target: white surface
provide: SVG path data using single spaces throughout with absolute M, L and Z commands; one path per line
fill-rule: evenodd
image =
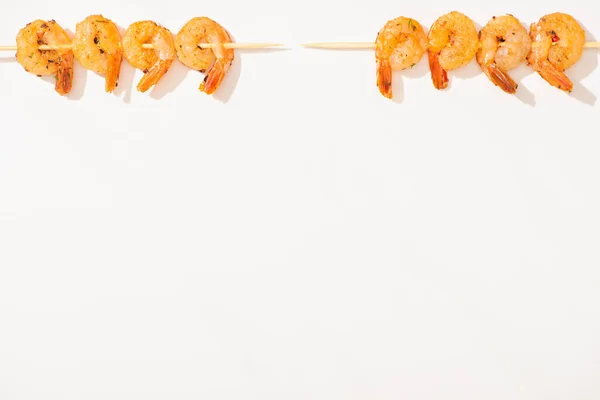
M 451 8 L 465 12 L 482 26 L 493 14 L 512 13 L 528 24 L 548 12 L 569 11 L 592 33 L 600 34 L 599 6 L 577 2 L 509 0 L 492 6 L 464 0 L 434 5 L 388 1 L 349 3 L 345 1 L 238 1 L 189 4 L 107 0 L 90 8 L 83 2 L 50 3 L 35 1 L 15 3 L 3 10 L 0 38 L 9 45 L 20 27 L 36 18 L 54 18 L 68 29 L 91 13 L 102 13 L 124 27 L 139 19 L 154 19 L 176 32 L 191 16 L 207 15 L 222 23 L 238 41 L 275 41 L 294 46 L 292 51 L 240 53 L 219 97 L 231 93 L 227 104 L 198 92 L 201 75 L 176 65 L 153 94 L 138 94 L 134 88 L 141 75 L 124 64 L 119 94 L 104 94 L 104 79 L 78 68 L 72 97 L 60 98 L 48 83 L 24 72 L 9 53 L 1 56 L 0 211 L 0 399 L 294 399 L 597 400 L 600 396 L 600 229 L 600 159 L 596 97 L 600 96 L 598 50 L 587 50 L 581 62 L 568 73 L 578 81 L 572 97 L 557 91 L 524 66 L 513 75 L 521 82 L 520 100 L 496 89 L 474 65 L 451 75 L 451 90 L 438 93 L 431 84 L 425 57 L 413 72 L 394 75 L 396 102 L 385 100 L 376 90 L 373 51 L 315 51 L 295 47 L 301 42 L 331 40 L 372 41 L 384 22 L 399 15 L 412 16 L 427 26 Z

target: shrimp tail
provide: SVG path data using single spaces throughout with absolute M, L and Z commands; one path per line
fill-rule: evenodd
M 504 91 L 509 94 L 515 94 L 518 87 L 518 84 L 505 72 L 500 69 L 494 62 L 484 65 L 483 71 L 493 83 L 499 87 Z
M 55 91 L 61 95 L 64 95 L 69 93 L 72 87 L 73 78 L 74 62 L 74 55 L 72 51 L 69 51 L 65 53 L 60 55 L 58 59 L 58 68 L 56 78 Z
M 388 99 L 392 99 L 392 69 L 390 64 L 388 60 L 381 60 L 377 59 L 377 85 L 381 94 Z
M 170 67 L 172 63 L 172 60 L 158 60 L 158 62 L 151 67 L 144 75 L 140 80 L 137 86 L 137 90 L 143 93 L 150 89 L 153 85 L 157 84 L 159 80 L 163 77 Z
M 105 78 L 105 91 L 108 93 L 113 92 L 118 85 L 118 81 L 120 76 L 120 72 L 122 59 L 122 54 L 123 53 L 119 52 L 114 54 L 109 55 L 108 60 L 107 68 Z
M 539 65 L 535 66 L 536 71 L 538 72 L 541 77 L 553 86 L 564 91 L 568 93 L 572 92 L 573 88 L 573 84 L 571 80 L 558 68 L 547 60 L 545 60 Z
M 199 89 L 209 95 L 213 94 L 222 82 L 226 74 L 232 65 L 232 61 L 222 58 L 216 60 L 213 66 L 211 67 L 200 86 Z
M 442 68 L 439 62 L 439 53 L 436 53 L 429 51 L 428 54 L 429 63 L 431 74 L 432 81 L 435 88 L 441 90 L 447 88 L 449 82 L 446 70 Z

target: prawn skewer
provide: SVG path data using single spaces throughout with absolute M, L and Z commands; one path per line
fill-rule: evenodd
M 145 92 L 155 85 L 167 72 L 176 59 L 188 67 L 207 74 L 200 85 L 199 90 L 209 95 L 214 93 L 222 83 L 234 60 L 234 49 L 258 49 L 283 46 L 277 43 L 234 43 L 228 32 L 218 23 L 208 17 L 196 17 L 187 22 L 175 37 L 168 29 L 148 20 L 132 23 L 122 36 L 114 22 L 100 14 L 89 16 L 77 24 L 73 39 L 54 21 L 37 20 L 20 30 L 16 39 L 16 46 L 0 46 L 0 51 L 16 51 L 16 58 L 26 71 L 40 76 L 47 75 L 56 75 L 56 91 L 63 96 L 71 90 L 73 75 L 74 59 L 78 60 L 83 67 L 105 77 L 105 91 L 110 94 L 118 85 L 123 58 L 134 67 L 143 71 L 144 75 L 137 86 L 138 91 Z
M 284 46 L 284 44 L 274 43 L 235 43 L 225 43 L 221 46 L 226 49 L 261 49 Z M 68 49 L 72 48 L 72 45 L 39 45 L 38 50 L 44 51 L 51 50 Z M 17 46 L 15 45 L 0 45 L 0 51 L 17 51 Z M 209 43 L 198 43 L 198 47 L 205 49 L 209 49 L 216 48 L 216 45 Z M 153 49 L 154 45 L 150 43 L 141 45 L 145 49 Z M 371 48 L 375 48 L 374 42 Z M 598 42 L 600 48 L 600 41 L 599 43 Z
M 376 43 L 366 42 L 313 42 L 309 43 L 305 43 L 300 45 L 305 48 L 324 49 L 337 49 L 341 50 L 345 49 L 349 50 L 372 49 L 376 49 Z M 586 42 L 583 48 L 600 48 L 600 42 Z M 0 46 L 0 50 L 2 50 L 2 46 Z

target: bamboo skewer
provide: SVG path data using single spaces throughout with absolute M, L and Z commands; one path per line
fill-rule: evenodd
M 308 43 L 300 45 L 306 48 L 333 49 L 375 49 L 376 44 L 367 42 L 316 42 L 314 43 Z M 588 42 L 583 46 L 586 48 L 600 48 L 600 42 Z
M 261 49 L 275 47 L 280 47 L 284 44 L 268 43 L 226 43 L 222 46 L 227 49 Z M 39 50 L 56 50 L 68 48 L 72 47 L 72 45 L 60 45 L 58 46 L 44 45 L 39 46 Z M 6 45 L 4 46 L 0 46 L 0 51 L 16 51 L 18 46 L 10 45 Z M 208 43 L 199 43 L 198 46 L 205 49 L 216 47 L 212 44 Z M 152 49 L 154 45 L 150 44 L 143 44 L 142 47 L 146 49 Z

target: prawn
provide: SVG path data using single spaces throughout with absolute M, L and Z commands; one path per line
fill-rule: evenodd
M 26 71 L 39 76 L 55 75 L 56 80 L 55 87 L 55 91 L 61 95 L 69 93 L 72 87 L 74 62 L 74 56 L 72 50 L 70 49 L 71 39 L 63 28 L 53 20 L 49 21 L 35 20 L 27 25 L 18 32 L 16 39 L 17 47 L 16 58 L 19 63 Z M 57 50 L 39 50 L 40 45 L 60 46 Z
M 112 92 L 118 85 L 123 54 L 120 32 L 114 22 L 98 14 L 89 16 L 84 20 L 76 24 L 76 29 L 73 50 L 76 57 L 84 68 L 105 76 L 105 92 Z
M 531 49 L 531 39 L 526 29 L 517 18 L 509 14 L 492 18 L 483 28 L 479 33 L 479 40 L 481 45 L 476 55 L 477 61 L 488 78 L 496 85 L 507 93 L 512 94 L 516 93 L 518 85 L 508 74 L 507 72 L 525 61 Z
M 543 16 L 537 23 L 530 24 L 530 35 L 532 42 L 532 47 L 527 59 L 529 63 L 541 77 L 553 86 L 566 92 L 571 92 L 573 88 L 573 83 L 566 75 L 564 71 L 576 63 L 582 56 L 586 39 L 584 30 L 572 16 L 564 13 L 554 13 Z
M 221 25 L 209 18 L 205 17 L 195 17 L 188 21 L 181 29 L 176 36 L 175 42 L 178 59 L 185 65 L 202 73 L 208 71 L 199 89 L 209 95 L 215 92 L 222 82 L 225 76 L 229 70 L 234 60 L 234 53 L 233 49 L 226 49 L 223 44 L 232 42 L 230 35 Z M 199 46 L 199 43 L 209 43 L 213 45 L 213 48 L 204 49 Z
M 436 20 L 431 27 L 428 35 L 429 41 L 428 52 L 428 56 L 432 79 L 434 86 L 438 89 L 445 89 L 448 85 L 447 71 L 457 69 L 466 65 L 472 61 L 475 56 L 479 46 L 478 33 L 474 22 L 467 16 L 457 11 L 453 11 L 445 14 Z
M 176 57 L 175 46 L 173 36 L 167 28 L 160 26 L 152 21 L 139 21 L 130 25 L 125 32 L 123 38 L 124 57 L 133 67 L 143 71 L 144 75 L 137 85 L 137 90 L 141 92 L 145 92 L 158 82 L 165 74 L 172 64 Z M 153 44 L 152 49 L 146 49 L 141 46 L 144 44 Z
M 392 70 L 403 70 L 412 67 L 421 60 L 427 48 L 427 37 L 423 28 L 420 23 L 413 19 L 402 17 L 388 21 L 378 33 L 376 40 L 376 48 L 375 52 L 377 68 L 377 85 L 381 94 L 387 98 L 392 98 Z

